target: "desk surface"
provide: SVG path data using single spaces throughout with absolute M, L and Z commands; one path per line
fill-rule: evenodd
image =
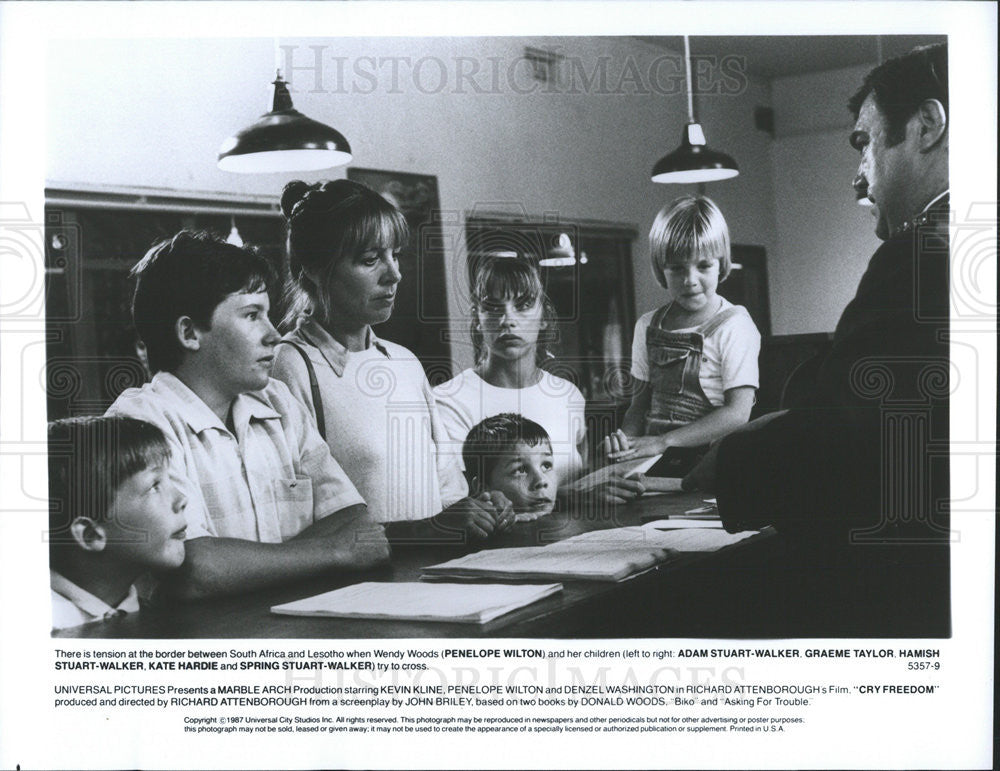
M 621 583 L 565 581 L 563 592 L 482 625 L 451 623 L 293 617 L 270 614 L 269 607 L 361 581 L 417 581 L 422 568 L 484 547 L 481 543 L 471 546 L 423 545 L 396 546 L 391 564 L 365 573 L 325 576 L 243 595 L 143 611 L 109 622 L 92 624 L 56 633 L 59 637 L 128 638 L 337 638 L 548 637 L 559 638 L 661 636 L 653 631 L 671 626 L 667 613 L 684 620 L 671 628 L 675 635 L 700 636 L 712 630 L 699 623 L 689 604 L 682 614 L 669 607 L 681 597 L 692 597 L 693 584 L 704 584 L 698 573 L 710 565 L 713 576 L 723 575 L 737 553 L 758 560 L 765 559 L 769 541 L 781 539 L 758 536 L 710 555 L 688 554 Z M 697 494 L 669 494 L 649 497 L 626 506 L 576 513 L 557 513 L 537 521 L 520 523 L 485 547 L 540 546 L 591 530 L 640 524 L 644 518 L 678 516 L 702 503 Z

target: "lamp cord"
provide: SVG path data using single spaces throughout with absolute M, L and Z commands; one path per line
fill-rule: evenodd
M 686 34 L 684 37 L 685 59 L 687 89 L 688 109 L 689 123 L 695 123 L 694 113 L 691 62 L 689 39 Z

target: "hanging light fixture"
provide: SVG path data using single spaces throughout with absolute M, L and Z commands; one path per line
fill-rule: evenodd
M 238 247 L 242 247 L 245 245 L 241 235 L 238 230 L 235 220 L 235 215 L 231 219 L 231 230 L 225 242 Z
M 549 248 L 546 255 L 539 259 L 539 266 L 546 267 L 561 267 L 572 266 L 576 264 L 576 257 L 571 238 L 568 234 L 563 232 L 559 234 L 553 246 Z
M 225 171 L 241 173 L 266 173 L 312 171 L 344 165 L 352 160 L 351 148 L 346 138 L 332 127 L 311 119 L 294 109 L 286 81 L 282 78 L 280 68 L 275 78 L 272 109 L 253 124 L 224 141 L 218 152 L 218 167 Z
M 693 94 L 689 37 L 685 35 L 684 40 L 688 109 L 688 121 L 682 133 L 680 146 L 675 150 L 658 161 L 652 170 L 651 177 L 653 182 L 678 184 L 707 182 L 732 178 L 739 174 L 738 166 L 732 157 L 708 148 L 702 126 L 695 120 Z

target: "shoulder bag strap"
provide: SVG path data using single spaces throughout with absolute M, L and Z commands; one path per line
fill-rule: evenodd
M 287 344 L 294 348 L 301 356 L 305 364 L 307 372 L 316 419 L 318 429 L 322 438 L 326 441 L 326 435 L 324 413 L 321 395 L 314 367 L 305 349 L 295 342 L 288 340 L 282 340 L 277 344 Z

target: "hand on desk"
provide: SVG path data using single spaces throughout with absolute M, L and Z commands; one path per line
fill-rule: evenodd
M 511 501 L 500 491 L 486 491 L 477 496 L 464 498 L 446 508 L 433 518 L 436 523 L 447 530 L 460 530 L 473 539 L 485 539 L 510 527 L 514 523 L 516 516 Z
M 663 452 L 666 444 L 663 436 L 645 436 L 629 437 L 620 429 L 604 438 L 602 445 L 603 455 L 608 459 L 616 462 L 626 460 L 638 459 L 655 455 Z

